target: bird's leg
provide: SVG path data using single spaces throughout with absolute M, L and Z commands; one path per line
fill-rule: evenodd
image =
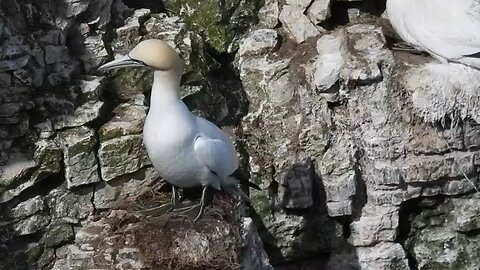
M 171 206 L 168 210 L 167 212 L 171 212 L 175 209 L 177 197 L 176 188 L 173 184 L 172 186 L 172 191 Z
M 205 202 L 204 202 L 206 191 L 208 186 L 204 186 L 203 188 L 201 197 L 200 202 L 200 208 L 198 213 L 195 219 L 194 218 L 194 222 L 198 221 L 198 220 L 202 215 L 204 210 Z
M 194 218 L 194 222 L 198 221 L 198 220 L 202 215 L 204 210 L 205 204 L 204 199 L 205 201 L 205 196 L 208 186 L 204 186 L 202 190 L 202 193 L 201 198 L 199 203 L 189 206 L 175 209 L 174 211 L 180 213 L 178 214 L 183 214 L 192 210 L 196 208 L 199 208 L 199 211 L 195 219 Z

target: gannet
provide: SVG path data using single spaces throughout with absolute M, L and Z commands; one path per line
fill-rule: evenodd
M 452 61 L 460 63 L 480 69 L 480 0 L 387 0 L 386 8 L 388 17 L 393 27 L 402 39 L 417 49 L 428 53 L 442 62 Z
M 154 167 L 166 181 L 172 185 L 172 208 L 176 205 L 176 187 L 185 188 L 203 186 L 200 202 L 194 207 L 201 207 L 195 219 L 196 222 L 203 213 L 205 195 L 208 185 L 218 190 L 223 189 L 227 190 L 237 186 L 238 180 L 231 175 L 238 169 L 238 161 L 235 147 L 229 137 L 218 127 L 206 119 L 192 115 L 192 114 L 179 96 L 180 81 L 183 71 L 183 64 L 181 59 L 174 49 L 162 40 L 152 39 L 142 41 L 125 56 L 105 64 L 99 67 L 99 71 L 125 67 L 148 67 L 154 69 L 154 80 L 152 86 L 150 108 L 146 118 L 143 130 L 143 140 L 149 157 Z

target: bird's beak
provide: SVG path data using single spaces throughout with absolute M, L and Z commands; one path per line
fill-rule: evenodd
M 98 68 L 98 71 L 105 71 L 118 68 L 129 67 L 140 67 L 147 66 L 143 62 L 132 58 L 128 55 L 127 55 L 120 58 L 107 63 L 103 65 Z

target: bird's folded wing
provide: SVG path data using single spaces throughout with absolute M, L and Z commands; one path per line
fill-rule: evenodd
M 408 25 L 408 30 L 425 48 L 434 53 L 450 59 L 454 59 L 469 55 L 474 55 L 480 51 L 480 4 L 478 0 L 460 0 L 456 1 L 434 0 L 429 1 L 421 1 L 417 2 L 419 8 L 411 10 L 406 20 L 410 22 Z
M 235 151 L 232 151 L 231 147 L 221 140 L 217 139 L 211 139 L 205 136 L 200 136 L 195 139 L 194 147 L 195 153 L 199 161 L 206 166 L 213 172 L 219 176 L 222 180 L 235 171 L 237 167 L 237 159 Z

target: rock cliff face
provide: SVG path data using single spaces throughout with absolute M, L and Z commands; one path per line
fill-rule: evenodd
M 396 38 L 381 15 L 386 1 L 294 0 L 182 1 L 61 0 L 35 1 L 2 0 L 0 10 L 0 269 L 334 269 L 479 269 L 480 222 L 478 180 L 480 161 L 480 71 L 456 64 L 440 64 L 427 56 L 390 50 Z M 142 125 L 147 112 L 151 73 L 150 69 L 122 70 L 106 75 L 95 72 L 99 64 L 127 52 L 143 39 L 158 38 L 169 41 L 186 62 L 181 95 L 190 109 L 222 126 L 235 139 L 243 169 L 262 190 L 250 192 L 252 207 L 245 209 L 223 194 L 214 194 L 203 221 L 195 224 L 179 215 L 136 212 L 167 201 L 168 193 L 150 164 L 142 144 Z M 240 217 L 246 211 L 250 217 Z

